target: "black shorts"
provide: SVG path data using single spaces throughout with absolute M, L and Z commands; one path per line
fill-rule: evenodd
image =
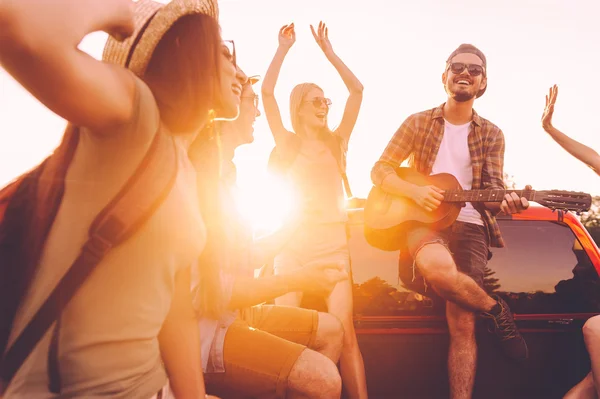
M 401 263 L 405 259 L 403 255 L 410 254 L 413 270 L 413 275 L 416 275 L 415 265 L 412 261 L 420 249 L 429 244 L 438 243 L 444 245 L 449 251 L 453 257 L 459 271 L 471 277 L 479 285 L 483 288 L 484 270 L 490 257 L 488 233 L 486 227 L 477 224 L 460 222 L 456 221 L 448 228 L 438 231 L 432 230 L 425 227 L 419 227 L 414 229 L 407 233 L 405 243 L 406 247 L 401 256 Z

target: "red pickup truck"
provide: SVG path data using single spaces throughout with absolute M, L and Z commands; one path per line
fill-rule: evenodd
M 534 206 L 520 214 L 498 218 L 506 244 L 505 249 L 492 248 L 493 255 L 487 266 L 485 289 L 503 296 L 513 310 L 518 325 L 528 343 L 530 360 L 517 365 L 503 357 L 493 336 L 481 325 L 478 329 L 479 356 L 474 397 L 487 399 L 560 398 L 590 371 L 590 362 L 582 338 L 581 327 L 588 318 L 600 312 L 600 251 L 574 214 Z M 410 290 L 411 277 L 398 278 L 398 252 L 386 252 L 374 248 L 366 242 L 363 232 L 363 209 L 350 210 L 352 269 L 353 273 L 355 321 L 359 342 L 365 363 L 370 399 L 397 398 L 415 399 L 448 398 L 447 367 L 448 334 L 444 313 L 444 302 L 430 290 L 420 293 Z M 317 306 L 307 299 L 307 306 Z

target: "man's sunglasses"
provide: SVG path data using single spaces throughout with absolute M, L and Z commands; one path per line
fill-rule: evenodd
M 315 99 L 305 101 L 303 102 L 308 102 L 312 103 L 315 108 L 320 108 L 323 103 L 326 107 L 327 107 L 331 106 L 332 102 L 330 99 L 321 97 L 320 97 L 313 98 Z
M 449 63 L 449 70 L 454 74 L 461 74 L 464 70 L 466 68 L 470 76 L 478 76 L 482 74 L 485 76 L 485 70 L 483 66 L 475 64 L 469 64 L 457 62 Z

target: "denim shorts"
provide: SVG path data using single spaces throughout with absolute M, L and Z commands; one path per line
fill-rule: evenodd
M 400 261 L 400 269 L 406 268 L 408 262 L 412 264 L 413 282 L 417 277 L 417 271 L 413 260 L 416 254 L 426 245 L 437 243 L 444 245 L 452 255 L 459 271 L 471 277 L 479 285 L 483 288 L 484 271 L 491 254 L 489 250 L 489 240 L 487 230 L 485 226 L 457 221 L 447 228 L 437 231 L 424 227 L 418 227 L 406 233 L 405 248 L 401 250 Z

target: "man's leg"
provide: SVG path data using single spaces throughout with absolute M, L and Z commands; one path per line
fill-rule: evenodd
M 314 343 L 309 348 L 314 350 L 326 356 L 335 363 L 339 361 L 345 334 L 342 324 L 338 318 L 332 314 L 319 312 L 318 315 L 318 325 Z
M 309 349 L 305 349 L 295 363 L 289 375 L 287 384 L 288 390 L 286 398 L 294 399 L 307 398 L 340 399 L 342 388 L 341 378 L 338 371 L 337 366 L 323 355 Z
M 241 317 L 250 326 L 312 349 L 326 356 L 335 363 L 339 361 L 344 335 L 344 329 L 339 319 L 334 315 L 306 309 L 284 306 L 260 305 L 243 310 Z
M 431 232 L 424 229 L 418 229 L 409 234 L 408 243 L 417 267 L 427 282 L 433 286 L 440 296 L 448 301 L 455 303 L 467 310 L 476 312 L 487 321 L 488 327 L 497 337 L 506 356 L 517 361 L 522 361 L 528 357 L 528 348 L 517 328 L 507 304 L 498 296 L 490 297 L 483 289 L 483 270 L 487 263 L 488 247 L 485 228 L 474 224 L 455 222 L 452 228 L 441 233 Z
M 448 301 L 453 302 L 468 310 L 480 312 L 488 312 L 498 303 L 492 298 L 470 277 L 458 270 L 456 265 L 448 248 L 440 242 L 424 243 L 415 255 L 415 259 L 416 265 L 423 277 L 436 291 L 442 298 Z
M 446 314 L 450 336 L 450 345 L 449 350 L 448 363 L 450 394 L 450 399 L 466 399 L 471 398 L 475 377 L 477 361 L 477 347 L 475 335 L 475 314 L 462 308 L 456 304 L 451 302 L 446 302 Z
M 324 355 L 299 344 L 284 339 L 252 327 L 242 320 L 238 319 L 229 328 L 225 337 L 224 351 L 225 373 L 206 373 L 205 379 L 208 392 L 225 398 L 240 397 L 283 398 L 307 398 L 338 399 L 341 393 L 341 380 L 336 365 Z

